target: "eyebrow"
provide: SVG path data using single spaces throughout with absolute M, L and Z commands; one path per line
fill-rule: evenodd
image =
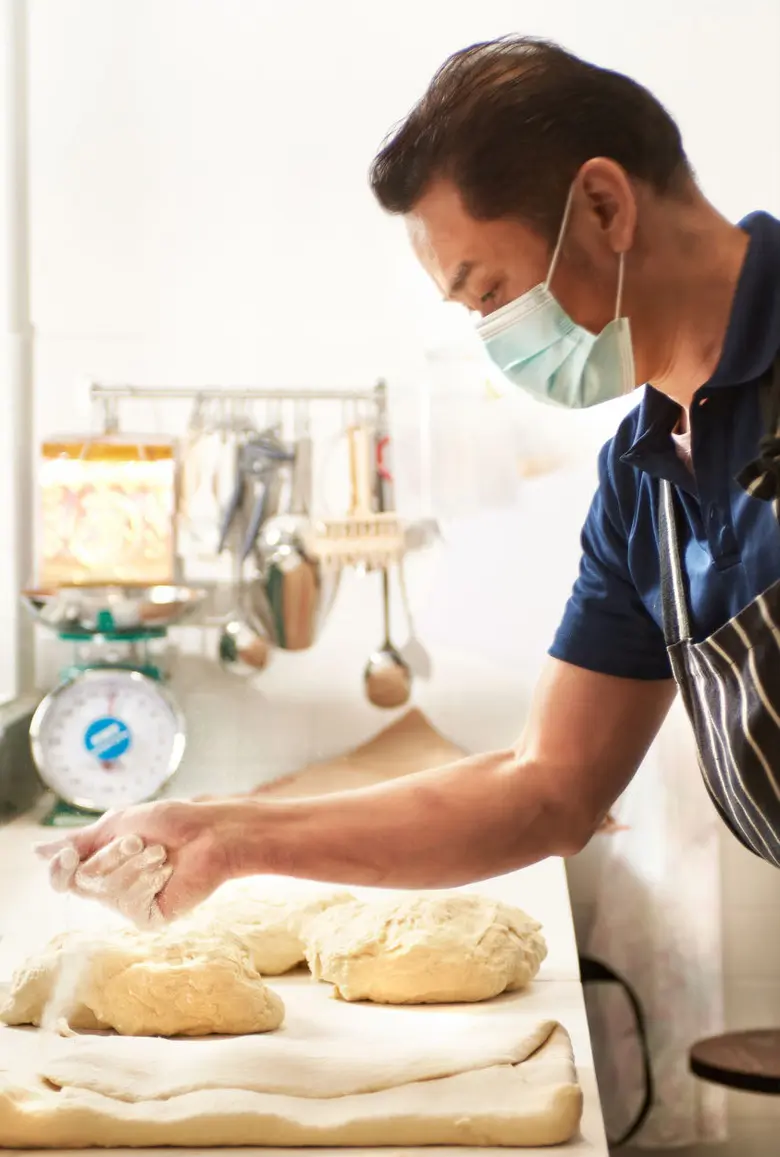
M 452 282 L 448 288 L 447 297 L 449 299 L 463 290 L 474 268 L 474 262 L 468 261 L 461 263 Z

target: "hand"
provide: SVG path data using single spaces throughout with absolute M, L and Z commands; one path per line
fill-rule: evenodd
M 94 899 L 118 911 L 139 927 L 149 927 L 164 921 L 156 898 L 172 875 L 173 868 L 166 863 L 167 853 L 162 845 L 145 846 L 143 840 L 136 834 L 113 839 L 82 865 L 78 852 L 71 842 L 62 848 L 62 841 L 39 847 L 39 854 L 50 856 L 50 882 L 54 890 L 60 892 L 70 891 Z
M 106 814 L 94 824 L 36 849 L 37 853 L 49 861 L 52 885 L 59 891 L 71 890 L 109 902 L 137 923 L 154 923 L 155 912 L 168 921 L 191 910 L 230 876 L 227 830 L 219 805 L 173 801 L 161 801 Z

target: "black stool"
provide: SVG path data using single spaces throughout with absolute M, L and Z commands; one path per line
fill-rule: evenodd
M 780 1028 L 728 1033 L 699 1041 L 690 1049 L 689 1058 L 691 1072 L 698 1077 L 709 1082 L 744 1091 L 780 1096 Z

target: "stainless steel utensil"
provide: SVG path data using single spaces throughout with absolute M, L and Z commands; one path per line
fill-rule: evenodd
M 224 625 L 219 644 L 219 659 L 223 670 L 236 677 L 249 678 L 264 670 L 268 664 L 271 653 L 271 648 L 267 640 L 240 619 L 233 619 Z
M 370 656 L 364 672 L 364 684 L 368 700 L 378 707 L 393 708 L 401 706 L 409 700 L 413 681 L 410 667 L 391 641 L 390 604 L 390 570 L 385 564 L 381 571 L 384 632 L 384 641 L 381 647 Z M 375 453 L 373 457 L 374 475 L 374 491 L 380 512 L 393 505 L 392 478 L 388 470 L 379 475 Z
M 241 608 L 244 590 L 243 563 L 233 554 L 233 581 L 234 609 L 223 623 L 218 646 L 218 659 L 223 670 L 233 676 L 247 679 L 255 676 L 266 668 L 271 657 L 271 648 L 265 633 L 260 633 L 247 623 Z
M 370 655 L 364 674 L 364 683 L 367 697 L 371 703 L 379 707 L 388 708 L 400 707 L 408 701 L 411 695 L 412 679 L 411 669 L 391 642 L 389 573 L 386 567 L 382 569 L 382 586 L 384 629 L 384 641 L 381 647 Z
M 223 516 L 217 553 L 222 553 L 233 536 L 234 529 L 240 524 L 240 562 L 245 561 L 252 549 L 261 525 L 275 510 L 275 503 L 278 498 L 279 465 L 293 461 L 293 451 L 281 442 L 277 430 L 270 428 L 250 438 L 240 446 L 237 453 L 235 486 Z
M 406 643 L 401 647 L 400 654 L 409 667 L 413 675 L 428 681 L 432 676 L 432 663 L 430 654 L 421 639 L 417 635 L 405 578 L 404 559 L 398 564 L 398 577 L 402 603 L 407 624 L 408 636 Z
M 223 670 L 236 677 L 251 678 L 266 668 L 271 656 L 271 646 L 265 631 L 249 623 L 243 609 L 245 590 L 244 564 L 252 553 L 261 527 L 268 517 L 276 511 L 280 488 L 280 468 L 294 460 L 293 448 L 281 442 L 279 427 L 273 426 L 252 437 L 241 446 L 238 453 L 235 486 L 223 520 L 220 542 L 220 551 L 232 540 L 235 609 L 223 626 L 218 645 L 218 657 Z
M 340 569 L 327 567 L 308 553 L 306 543 L 310 524 L 312 455 L 311 439 L 306 431 L 296 439 L 289 512 L 271 517 L 261 526 L 252 553 L 256 566 L 256 574 L 245 583 L 241 608 L 245 619 L 252 628 L 266 635 L 272 644 L 282 649 L 294 651 L 307 649 L 316 641 L 335 599 L 340 579 Z
M 22 592 L 22 602 L 37 622 L 59 632 L 98 633 L 110 634 L 135 631 L 146 628 L 168 628 L 195 614 L 207 596 L 206 590 L 186 587 L 157 585 L 145 587 L 66 587 L 50 590 L 29 590 Z
M 379 511 L 396 510 L 391 433 L 388 419 L 386 394 L 383 390 L 380 396 L 375 464 L 376 468 L 376 494 Z M 429 653 L 416 633 L 406 583 L 404 555 L 398 561 L 397 575 L 402 604 L 407 623 L 408 639 L 399 652 L 401 659 L 408 667 L 412 677 L 429 679 L 433 671 Z M 428 545 L 434 540 L 437 530 L 436 523 L 429 519 L 428 526 L 422 521 L 405 530 L 405 547 L 407 551 Z

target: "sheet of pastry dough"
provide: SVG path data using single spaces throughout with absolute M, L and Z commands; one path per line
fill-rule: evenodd
M 523 1009 L 522 992 L 492 1003 L 475 1016 L 473 1008 L 402 1009 L 346 1004 L 328 999 L 324 988 L 300 978 L 279 986 L 288 1008 L 288 1028 L 262 1037 L 176 1041 L 90 1036 L 64 1042 L 30 1029 L 0 1029 L 0 1146 L 26 1148 L 263 1146 L 267 1147 L 468 1145 L 541 1146 L 564 1142 L 577 1133 L 582 1105 L 569 1039 L 562 1028 Z M 40 1077 L 41 1072 L 58 1079 L 60 1090 Z
M 74 1087 L 58 1093 L 41 1082 L 0 1073 L 0 1139 L 9 1148 L 161 1147 L 262 1146 L 266 1147 L 455 1145 L 460 1146 L 543 1146 L 567 1142 L 578 1130 L 583 1099 L 575 1078 L 569 1038 L 559 1026 L 530 1059 L 516 1066 L 499 1066 L 375 1092 L 324 1099 L 229 1089 L 201 1090 L 164 1100 L 126 1102 Z M 36 1030 L 6 1029 L 1 1035 L 31 1033 Z
M 469 1031 L 446 1031 L 433 1037 L 364 1039 L 329 1037 L 289 1038 L 283 1028 L 262 1041 L 256 1036 L 193 1040 L 88 1036 L 63 1040 L 39 1067 L 39 1074 L 57 1088 L 80 1088 L 129 1102 L 160 1100 L 196 1091 L 220 1088 L 280 1094 L 300 1098 L 327 1099 L 371 1092 L 490 1067 L 521 1064 L 548 1039 L 556 1025 L 549 1021 L 523 1026 L 471 1026 Z

